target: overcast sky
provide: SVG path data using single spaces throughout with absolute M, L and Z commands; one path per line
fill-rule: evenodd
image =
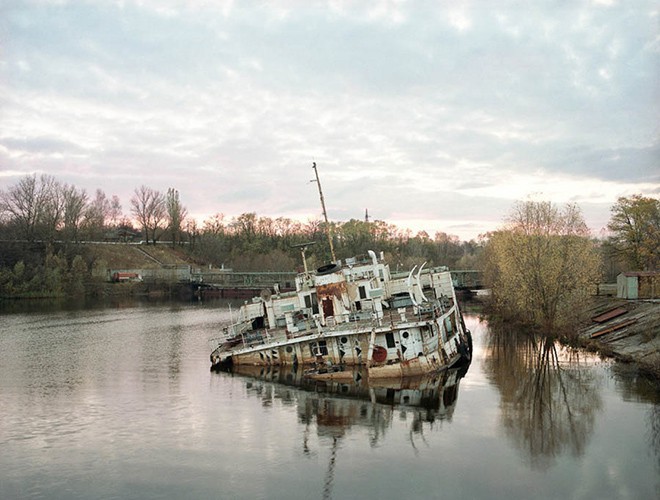
M 657 1 L 476 1 L 264 2 L 197 0 L 4 0 L 0 5 L 0 189 L 7 189 L 28 173 L 44 173 L 93 193 L 98 188 L 120 197 L 125 214 L 129 214 L 132 191 L 143 184 L 163 192 L 176 187 L 190 214 L 201 220 L 219 211 L 229 218 L 246 212 L 305 220 L 320 218 L 320 206 L 311 162 L 318 164 L 330 220 L 341 221 L 369 216 L 415 231 L 443 231 L 468 240 L 500 225 L 516 200 L 535 199 L 578 203 L 595 235 L 603 230 L 617 197 L 637 193 L 660 196 L 659 97 L 660 7 Z

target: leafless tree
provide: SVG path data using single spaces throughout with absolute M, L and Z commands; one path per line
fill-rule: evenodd
M 84 224 L 90 238 L 95 239 L 102 237 L 106 226 L 106 222 L 110 212 L 110 204 L 105 194 L 101 189 L 97 189 L 94 199 L 89 204 L 86 210 Z
M 62 193 L 64 209 L 64 213 L 63 222 L 64 220 L 63 235 L 64 239 L 68 241 L 78 241 L 80 229 L 83 221 L 87 205 L 88 197 L 87 192 L 72 185 L 64 185 L 62 189 Z
M 178 191 L 172 188 L 170 188 L 167 193 L 166 204 L 168 224 L 168 227 L 171 234 L 172 246 L 174 247 L 180 240 L 183 223 L 187 215 L 187 210 L 181 203 Z
M 118 226 L 122 218 L 122 207 L 118 195 L 113 195 L 110 203 L 109 218 L 113 226 Z
M 34 174 L 21 178 L 16 185 L 11 187 L 6 191 L 0 191 L 0 210 L 16 230 L 19 238 L 23 238 L 29 241 L 40 239 L 53 239 L 62 222 L 63 211 L 62 192 L 61 186 L 52 176 L 44 175 L 38 177 Z
M 134 190 L 134 195 L 131 199 L 131 211 L 142 228 L 147 244 L 150 240 L 155 244 L 159 233 L 166 218 L 167 214 L 165 198 L 160 192 L 144 185 Z
M 56 239 L 57 233 L 63 224 L 64 212 L 64 206 L 63 185 L 52 176 L 48 175 L 40 175 L 40 183 L 42 195 L 41 211 L 39 217 L 41 233 L 42 239 L 52 241 Z

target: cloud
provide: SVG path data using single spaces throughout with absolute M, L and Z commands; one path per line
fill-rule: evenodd
M 274 216 L 318 217 L 319 209 L 314 185 L 310 185 L 312 160 L 318 162 L 333 219 L 362 218 L 366 207 L 376 218 L 441 229 L 443 223 L 464 233 L 496 225 L 513 201 L 539 189 L 559 200 L 575 200 L 601 209 L 623 194 L 658 191 L 658 31 L 653 2 L 572 5 L 541 1 L 522 9 L 514 2 L 439 2 L 278 2 L 277 7 L 247 2 L 129 0 L 97 2 L 16 2 L 6 5 L 1 34 L 6 41 L 6 58 L 0 66 L 0 172 L 46 171 L 91 191 L 99 187 L 120 196 L 126 206 L 134 188 L 144 183 L 158 189 L 177 188 L 192 214 L 253 212 Z M 0 186 L 12 184 L 17 177 L 1 176 Z

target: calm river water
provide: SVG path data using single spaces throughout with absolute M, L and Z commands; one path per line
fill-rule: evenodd
M 619 371 L 611 363 L 558 348 L 493 336 L 477 315 L 467 313 L 465 321 L 474 334 L 475 357 L 466 374 L 452 372 L 399 387 L 368 387 L 359 384 L 297 387 L 295 373 L 256 371 L 253 376 L 209 372 L 209 339 L 216 335 L 218 324 L 228 319 L 228 308 L 207 304 L 146 305 L 0 314 L 0 498 L 122 499 L 237 498 L 312 499 L 316 498 L 575 499 L 648 499 L 660 497 L 660 400 L 657 388 Z

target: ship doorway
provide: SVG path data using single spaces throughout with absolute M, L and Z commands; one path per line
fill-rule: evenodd
M 324 318 L 327 318 L 331 316 L 334 316 L 334 308 L 332 299 L 328 298 L 325 298 L 321 301 L 323 313 Z

